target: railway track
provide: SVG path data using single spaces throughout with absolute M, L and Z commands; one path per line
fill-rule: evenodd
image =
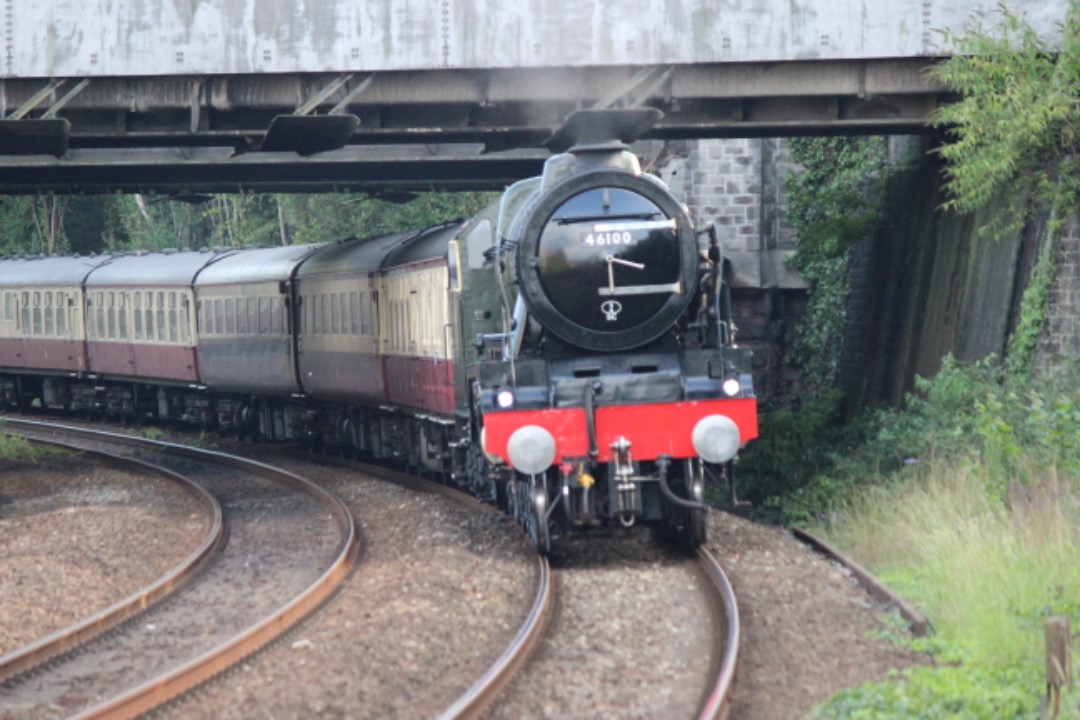
M 475 681 L 442 710 L 433 714 L 441 718 L 470 718 L 493 712 L 495 717 L 505 716 L 508 700 L 512 705 L 517 686 L 533 673 L 530 659 L 538 649 L 553 642 L 549 624 L 560 600 L 556 593 L 551 571 L 544 559 L 537 557 L 536 590 L 529 613 L 510 643 Z M 688 570 L 694 563 L 681 556 L 677 564 L 696 578 L 693 582 L 711 597 L 711 608 L 704 612 L 713 620 L 705 636 L 718 638 L 722 643 L 713 643 L 707 650 L 706 671 L 695 673 L 696 689 L 687 691 L 696 698 L 683 703 L 696 717 L 721 718 L 726 715 L 738 645 L 738 617 L 734 597 L 719 565 L 703 550 L 698 556 L 696 569 Z M 382 468 L 330 458 L 306 458 L 324 464 L 361 470 L 415 490 L 440 493 L 480 510 L 491 510 L 459 492 Z M 110 705 L 103 703 L 91 712 L 119 712 L 121 717 L 144 710 L 126 702 Z M 190 686 L 225 668 L 225 663 L 218 663 L 212 672 L 201 672 L 183 681 Z M 5 716 L 11 716 L 8 690 L 5 686 L 0 708 Z M 145 689 L 158 703 L 160 692 L 152 688 L 155 683 L 144 683 Z M 128 435 L 112 440 L 124 444 L 135 442 Z M 621 582 L 631 584 L 638 581 L 624 577 Z M 266 457 L 265 448 L 260 448 L 259 457 Z M 143 626 L 151 623 L 143 618 Z
M 206 568 L 187 586 L 137 617 L 77 645 L 51 643 L 39 658 L 24 652 L 19 666 L 36 668 L 8 678 L 0 688 L 0 712 L 5 717 L 132 717 L 156 707 L 222 671 L 280 635 L 320 605 L 343 581 L 358 554 L 353 517 L 340 501 L 299 476 L 243 458 L 124 435 L 22 420 L 7 420 L 7 430 L 38 441 L 56 441 L 61 433 L 69 444 L 124 456 L 137 455 L 144 461 L 192 478 L 219 499 L 227 537 Z
M 47 444 L 56 447 L 79 451 L 92 455 L 95 461 L 161 477 L 171 482 L 194 499 L 207 520 L 205 536 L 199 545 L 181 562 L 170 569 L 155 581 L 124 598 L 89 616 L 27 645 L 0 656 L 0 684 L 41 664 L 54 657 L 88 642 L 113 627 L 133 617 L 154 604 L 179 591 L 201 569 L 210 561 L 225 539 L 222 509 L 216 498 L 191 478 L 137 459 L 100 451 L 87 450 L 54 439 Z
M 648 558 L 673 563 L 672 573 L 700 588 L 700 597 L 690 603 L 689 612 L 705 614 L 707 629 L 704 634 L 707 659 L 687 693 L 688 716 L 703 718 L 727 718 L 740 636 L 738 604 L 726 575 L 715 558 L 703 549 L 693 559 L 674 551 L 664 543 L 648 541 L 656 553 Z M 510 644 L 472 687 L 435 716 L 444 720 L 452 718 L 507 717 L 516 715 L 516 709 L 507 714 L 508 699 L 518 693 L 520 684 L 530 684 L 537 671 L 531 667 L 538 649 L 563 643 L 573 630 L 550 628 L 558 604 L 568 602 L 556 588 L 567 585 L 566 577 L 559 583 L 555 579 L 567 570 L 551 570 L 545 559 L 538 556 L 538 577 L 535 597 L 527 618 Z M 380 466 L 323 456 L 304 455 L 300 461 L 341 468 L 351 468 L 419 492 L 440 494 L 458 503 L 471 506 L 478 512 L 495 513 L 494 508 L 477 502 L 459 491 Z M 635 578 L 636 569 L 650 574 L 647 565 L 615 569 L 615 584 L 630 585 L 643 579 Z M 608 717 L 619 717 L 619 705 L 597 711 Z M 555 716 L 577 711 L 570 700 L 566 707 L 555 711 Z M 534 706 L 521 717 L 536 717 L 539 706 Z M 643 625 L 647 623 L 650 607 L 640 611 Z M 664 642 L 665 638 L 650 636 L 646 628 L 643 632 L 656 642 Z M 622 659 L 628 664 L 636 663 L 635 657 L 626 656 Z M 691 624 L 688 631 L 701 630 L 701 624 Z M 612 545 L 623 545 L 621 538 Z
M 551 627 L 534 658 L 491 711 L 491 717 L 622 715 L 632 717 L 679 717 L 724 718 L 728 712 L 740 637 L 738 607 L 730 585 L 716 560 L 704 549 L 693 559 L 643 533 L 637 540 L 619 536 L 610 539 L 594 538 L 555 554 L 552 561 L 559 597 Z
M 537 555 L 535 560 L 536 570 L 535 590 L 529 611 L 511 640 L 498 656 L 472 684 L 441 712 L 437 713 L 438 720 L 463 720 L 480 717 L 498 701 L 500 695 L 521 671 L 542 639 L 551 619 L 555 606 L 556 594 L 549 563 L 546 557 Z M 330 456 L 312 456 L 304 454 L 302 460 L 330 467 L 359 471 L 367 475 L 417 492 L 437 494 L 467 508 L 474 513 L 481 513 L 494 518 L 500 516 L 495 509 L 458 490 L 382 466 Z

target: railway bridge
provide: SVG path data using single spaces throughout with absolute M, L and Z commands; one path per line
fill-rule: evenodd
M 150 0 L 3 0 L 4 55 L 0 61 L 0 193 L 79 192 L 291 191 L 494 188 L 535 173 L 543 159 L 566 142 L 564 124 L 577 112 L 598 108 L 654 108 L 663 114 L 657 122 L 636 127 L 626 139 L 739 138 L 817 133 L 920 133 L 928 114 L 948 97 L 923 72 L 949 51 L 943 31 L 958 33 L 975 18 L 993 20 L 997 0 L 725 0 L 717 3 L 698 0 L 547 0 L 543 2 L 493 3 L 476 0 Z M 1065 12 L 1067 0 L 1015 0 L 1008 5 L 1052 41 Z

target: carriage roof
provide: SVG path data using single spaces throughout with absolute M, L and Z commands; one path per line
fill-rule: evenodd
M 0 287 L 67 287 L 81 285 L 89 273 L 101 265 L 111 260 L 110 256 L 85 257 L 77 256 L 52 256 L 28 258 L 9 258 L 0 260 Z
M 132 254 L 115 257 L 92 272 L 86 282 L 87 287 L 117 286 L 134 287 L 161 287 L 190 286 L 196 275 L 210 263 L 235 251 L 232 250 L 204 250 L 200 251 L 171 251 Z
M 297 267 L 309 257 L 326 246 L 326 243 L 316 244 L 259 248 L 244 248 L 207 266 L 198 276 L 195 283 L 197 287 L 243 283 L 273 282 L 289 280 Z

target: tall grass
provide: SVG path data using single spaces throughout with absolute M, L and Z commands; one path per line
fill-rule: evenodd
M 1066 614 L 1073 629 L 1080 628 L 1080 386 L 1078 368 L 1057 378 L 1031 379 L 1008 374 L 990 360 L 966 367 L 947 358 L 938 377 L 919 381 L 919 394 L 910 398 L 905 412 L 883 412 L 873 417 L 863 442 L 847 449 L 828 474 L 806 488 L 834 490 L 814 517 L 824 521 L 819 530 L 923 609 L 937 632 L 932 641 L 919 646 L 939 654 L 939 666 L 903 672 L 901 682 L 874 683 L 838 694 L 814 712 L 818 718 L 1036 718 L 1044 686 L 1044 618 Z M 1061 717 L 1080 718 L 1080 691 L 1067 692 Z
M 1023 662 L 1039 663 L 1042 650 L 1042 619 L 1048 615 L 1069 614 L 1075 627 L 1080 623 L 1080 496 L 1050 470 L 1025 486 L 1014 485 L 1005 504 L 988 494 L 983 467 L 970 463 L 944 465 L 888 486 L 867 488 L 848 503 L 828 533 L 916 602 L 932 618 L 939 635 L 970 662 L 1003 667 Z

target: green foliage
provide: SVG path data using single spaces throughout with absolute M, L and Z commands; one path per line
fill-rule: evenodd
M 424 227 L 474 214 L 492 200 L 492 193 L 422 193 L 409 203 L 398 204 L 368 197 L 343 194 L 295 195 L 241 194 L 173 198 L 149 195 L 122 195 L 79 197 L 39 196 L 13 196 L 0 198 L 0 255 L 118 252 L 136 250 L 189 249 L 216 246 L 238 246 L 312 243 L 358 236 L 362 237 Z
M 752 486 L 740 491 L 755 502 L 767 502 L 791 522 L 818 523 L 829 517 L 830 509 L 861 487 L 894 482 L 893 478 L 919 474 L 939 463 L 980 466 L 987 491 L 1003 499 L 1012 488 L 1025 486 L 1031 478 L 1052 470 L 1080 478 L 1080 366 L 1053 378 L 1034 378 L 1011 373 L 993 358 L 970 364 L 961 364 L 948 355 L 936 377 L 916 379 L 916 391 L 907 397 L 904 408 L 876 408 L 863 411 L 845 425 L 840 423 L 842 404 L 837 394 L 803 404 L 799 409 L 762 412 L 762 437 L 742 455 L 739 476 L 750 478 Z
M 840 137 L 836 138 L 795 138 L 790 141 L 793 157 L 804 169 L 788 177 L 789 219 L 799 236 L 799 245 L 791 262 L 807 283 L 809 303 L 792 356 L 803 367 L 803 381 L 809 398 L 823 397 L 833 388 L 838 370 L 846 319 L 850 251 L 855 242 L 868 237 L 880 223 L 881 212 L 876 185 L 886 165 L 885 138 Z
M 921 667 L 907 670 L 888 681 L 865 684 L 836 694 L 811 713 L 813 720 L 1024 720 L 1038 716 L 1038 699 L 1042 689 L 1038 673 L 1029 668 L 990 669 L 964 666 L 947 666 L 938 668 Z
M 10 435 L 0 431 L 0 460 L 19 461 L 35 461 L 45 454 L 46 450 L 30 443 L 20 436 Z
M 932 76 L 960 94 L 960 101 L 942 106 L 932 119 L 935 125 L 946 130 L 952 140 L 938 150 L 948 162 L 945 172 L 951 197 L 945 206 L 964 213 L 990 206 L 998 209 L 984 231 L 995 237 L 1015 233 L 1031 212 L 1076 208 L 1080 183 L 1080 166 L 1075 156 L 1080 124 L 1080 4 L 1072 0 L 1063 24 L 1060 48 L 1055 51 L 1015 14 L 1000 6 L 1000 23 L 991 29 L 977 23 L 967 26 L 961 36 L 946 34 L 945 40 L 957 53 L 931 71 Z
M 796 408 L 761 405 L 759 438 L 741 454 L 736 475 L 740 482 L 740 497 L 756 504 L 774 502 L 777 497 L 788 497 L 787 511 L 805 519 L 813 516 L 822 490 L 820 485 L 815 488 L 814 497 L 810 497 L 805 488 L 812 482 L 828 483 L 824 476 L 835 465 L 835 451 L 844 445 L 844 430 L 840 424 L 841 412 L 840 393 L 832 392 L 822 397 L 810 399 Z
M 894 682 L 874 683 L 840 693 L 815 711 L 818 718 L 985 718 L 1034 716 L 1042 689 L 1042 621 L 1050 615 L 1067 615 L 1074 626 L 1080 621 L 1080 434 L 1080 364 L 1062 377 L 1035 379 L 1009 372 L 991 359 L 966 366 L 947 358 L 937 377 L 919 380 L 906 411 L 874 412 L 865 441 L 853 447 L 849 457 L 834 466 L 829 484 L 842 477 L 842 491 L 834 495 L 823 532 L 928 613 L 937 631 L 933 646 L 947 666 L 915 670 Z M 1080 697 L 1067 693 L 1064 717 L 1080 717 Z M 901 464 L 880 460 L 903 457 Z
M 1024 374 L 1030 372 L 1039 338 L 1042 332 L 1048 304 L 1057 269 L 1056 260 L 1058 245 L 1058 237 L 1055 230 L 1049 240 L 1041 247 L 1039 256 L 1021 300 L 1020 313 L 1016 328 L 1011 335 L 1008 342 L 1008 357 L 1011 368 L 1017 373 Z

